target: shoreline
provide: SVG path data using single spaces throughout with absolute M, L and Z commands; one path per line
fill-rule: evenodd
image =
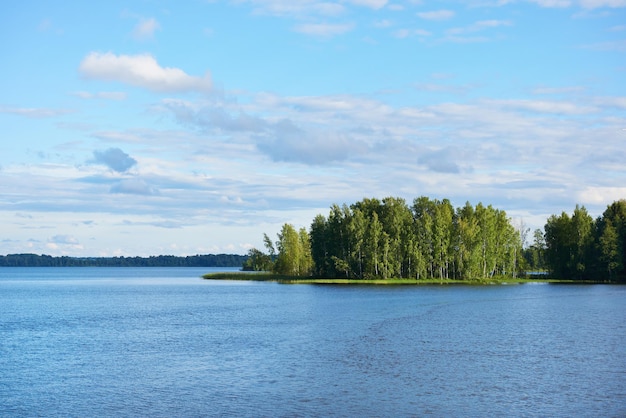
M 533 283 L 560 284 L 625 284 L 619 282 L 568 280 L 544 278 L 539 279 L 519 278 L 509 278 L 482 280 L 429 279 L 363 279 L 327 278 L 303 277 L 282 275 L 266 272 L 218 272 L 214 273 L 208 273 L 201 276 L 205 280 L 261 281 L 278 283 L 283 284 L 309 284 L 332 285 L 508 285 Z

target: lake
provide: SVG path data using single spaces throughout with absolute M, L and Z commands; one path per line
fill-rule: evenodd
M 199 275 L 219 269 L 199 268 L 0 268 L 0 416 L 152 416 L 312 417 L 503 416 L 626 416 L 626 286 L 606 285 L 382 286 L 283 285 L 275 283 L 201 280 Z

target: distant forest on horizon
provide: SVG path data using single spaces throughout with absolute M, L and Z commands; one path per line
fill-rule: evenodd
M 215 254 L 184 256 L 163 255 L 144 257 L 78 257 L 29 254 L 10 254 L 0 257 L 0 267 L 241 267 L 248 257 L 244 255 L 230 254 Z

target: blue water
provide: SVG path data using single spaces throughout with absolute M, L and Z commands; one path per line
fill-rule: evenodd
M 297 416 L 388 417 L 419 416 L 626 416 L 626 286 L 594 285 L 426 286 L 422 287 L 286 285 L 272 283 L 207 281 L 199 278 L 208 268 L 1 268 L 0 273 L 0 416 L 152 416 L 249 416 L 254 417 Z

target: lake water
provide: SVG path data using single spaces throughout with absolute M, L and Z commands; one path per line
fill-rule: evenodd
M 0 416 L 148 416 L 317 417 L 488 416 L 626 416 L 626 286 L 600 285 L 376 286 L 282 285 L 274 283 L 200 280 L 199 276 L 212 269 L 182 268 L 0 268 Z

